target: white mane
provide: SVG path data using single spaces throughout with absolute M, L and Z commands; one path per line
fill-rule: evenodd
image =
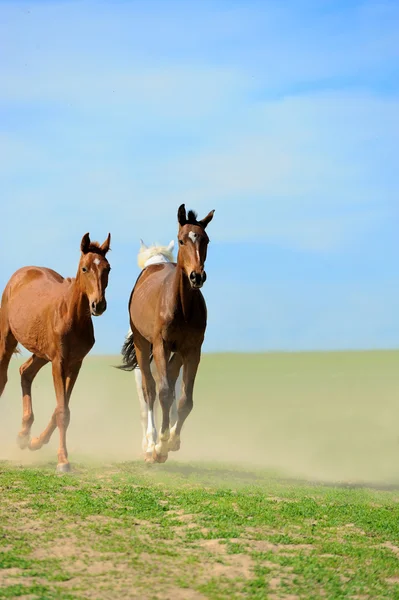
M 141 239 L 141 244 L 140 249 L 138 255 L 138 266 L 142 269 L 151 264 L 155 264 L 169 262 L 174 262 L 173 250 L 174 248 L 174 240 L 171 241 L 168 246 L 155 245 L 147 247 Z

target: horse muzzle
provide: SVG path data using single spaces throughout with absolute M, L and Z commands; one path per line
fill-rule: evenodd
M 199 272 L 192 271 L 190 274 L 189 278 L 192 289 L 199 289 L 202 287 L 206 280 L 207 276 L 205 271 L 201 272 L 203 273 L 197 273 Z
M 105 311 L 107 307 L 107 304 L 105 299 L 102 300 L 98 302 L 92 301 L 90 307 L 90 311 L 92 316 L 101 316 Z

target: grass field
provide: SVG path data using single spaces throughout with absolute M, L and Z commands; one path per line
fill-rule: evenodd
M 183 430 L 182 447 L 165 465 L 144 465 L 140 458 L 140 425 L 132 375 L 108 368 L 117 358 L 88 358 L 72 399 L 72 415 L 68 440 L 73 473 L 62 477 L 55 475 L 57 438 L 37 454 L 17 449 L 14 440 L 20 424 L 21 410 L 17 359 L 13 361 L 8 388 L 0 403 L 0 598 L 157 598 L 161 599 L 232 598 L 399 598 L 399 393 L 398 352 L 235 355 L 204 355 L 195 393 L 195 408 Z M 55 405 L 49 368 L 38 375 L 34 389 L 35 435 L 44 428 Z

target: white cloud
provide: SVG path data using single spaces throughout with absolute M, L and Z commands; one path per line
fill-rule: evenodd
M 396 149 L 399 138 L 399 127 L 394 118 L 399 112 L 399 99 L 378 98 L 360 92 L 351 94 L 345 92 L 292 97 L 244 109 L 231 127 L 217 133 L 205 148 L 158 165 L 158 176 L 170 188 L 177 179 L 185 183 L 177 199 L 205 209 L 211 202 L 223 210 L 225 226 L 217 232 L 218 239 L 269 239 L 284 244 L 318 250 L 335 250 L 354 243 L 383 219 L 393 218 L 396 195 L 399 191 L 396 181 Z
M 168 222 L 174 227 L 176 207 L 183 202 L 204 214 L 215 207 L 222 221 L 214 227 L 213 239 L 236 240 L 264 239 L 287 246 L 322 251 L 337 251 L 354 244 L 383 220 L 392 218 L 398 189 L 396 181 L 396 150 L 399 133 L 394 117 L 399 113 L 399 100 L 379 98 L 363 93 L 335 92 L 285 98 L 279 101 L 256 103 L 243 101 L 238 112 L 229 116 L 213 130 L 207 129 L 193 146 L 183 144 L 174 151 L 173 158 L 168 158 L 168 146 L 162 151 L 141 156 L 139 143 L 135 153 L 130 157 L 117 147 L 128 143 L 131 123 L 127 119 L 125 136 L 120 130 L 115 135 L 104 125 L 109 144 L 100 138 L 100 150 L 96 152 L 97 132 L 90 140 L 90 129 L 79 131 L 74 122 L 68 131 L 68 120 L 58 131 L 60 142 L 55 148 L 44 138 L 34 136 L 24 145 L 23 136 L 4 136 L 0 141 L 0 154 L 4 159 L 3 174 L 35 172 L 36 178 L 27 186 L 10 184 L 3 191 L 4 196 L 13 199 L 11 211 L 17 207 L 36 206 L 37 219 L 52 219 L 55 227 L 59 214 L 74 230 L 77 221 L 90 223 L 94 214 L 100 223 L 104 221 L 126 242 L 132 238 L 132 228 L 150 239 L 160 239 Z

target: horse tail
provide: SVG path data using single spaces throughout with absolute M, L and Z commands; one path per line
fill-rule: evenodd
M 134 342 L 133 332 L 130 330 L 126 338 L 121 350 L 122 358 L 122 364 L 117 367 L 118 369 L 126 371 L 131 371 L 137 368 L 138 364 Z
M 133 332 L 130 330 L 122 347 L 121 353 L 122 355 L 122 364 L 116 367 L 121 370 L 128 371 L 132 371 L 135 369 L 139 368 L 134 341 Z M 151 344 L 150 363 L 153 358 L 152 348 Z

